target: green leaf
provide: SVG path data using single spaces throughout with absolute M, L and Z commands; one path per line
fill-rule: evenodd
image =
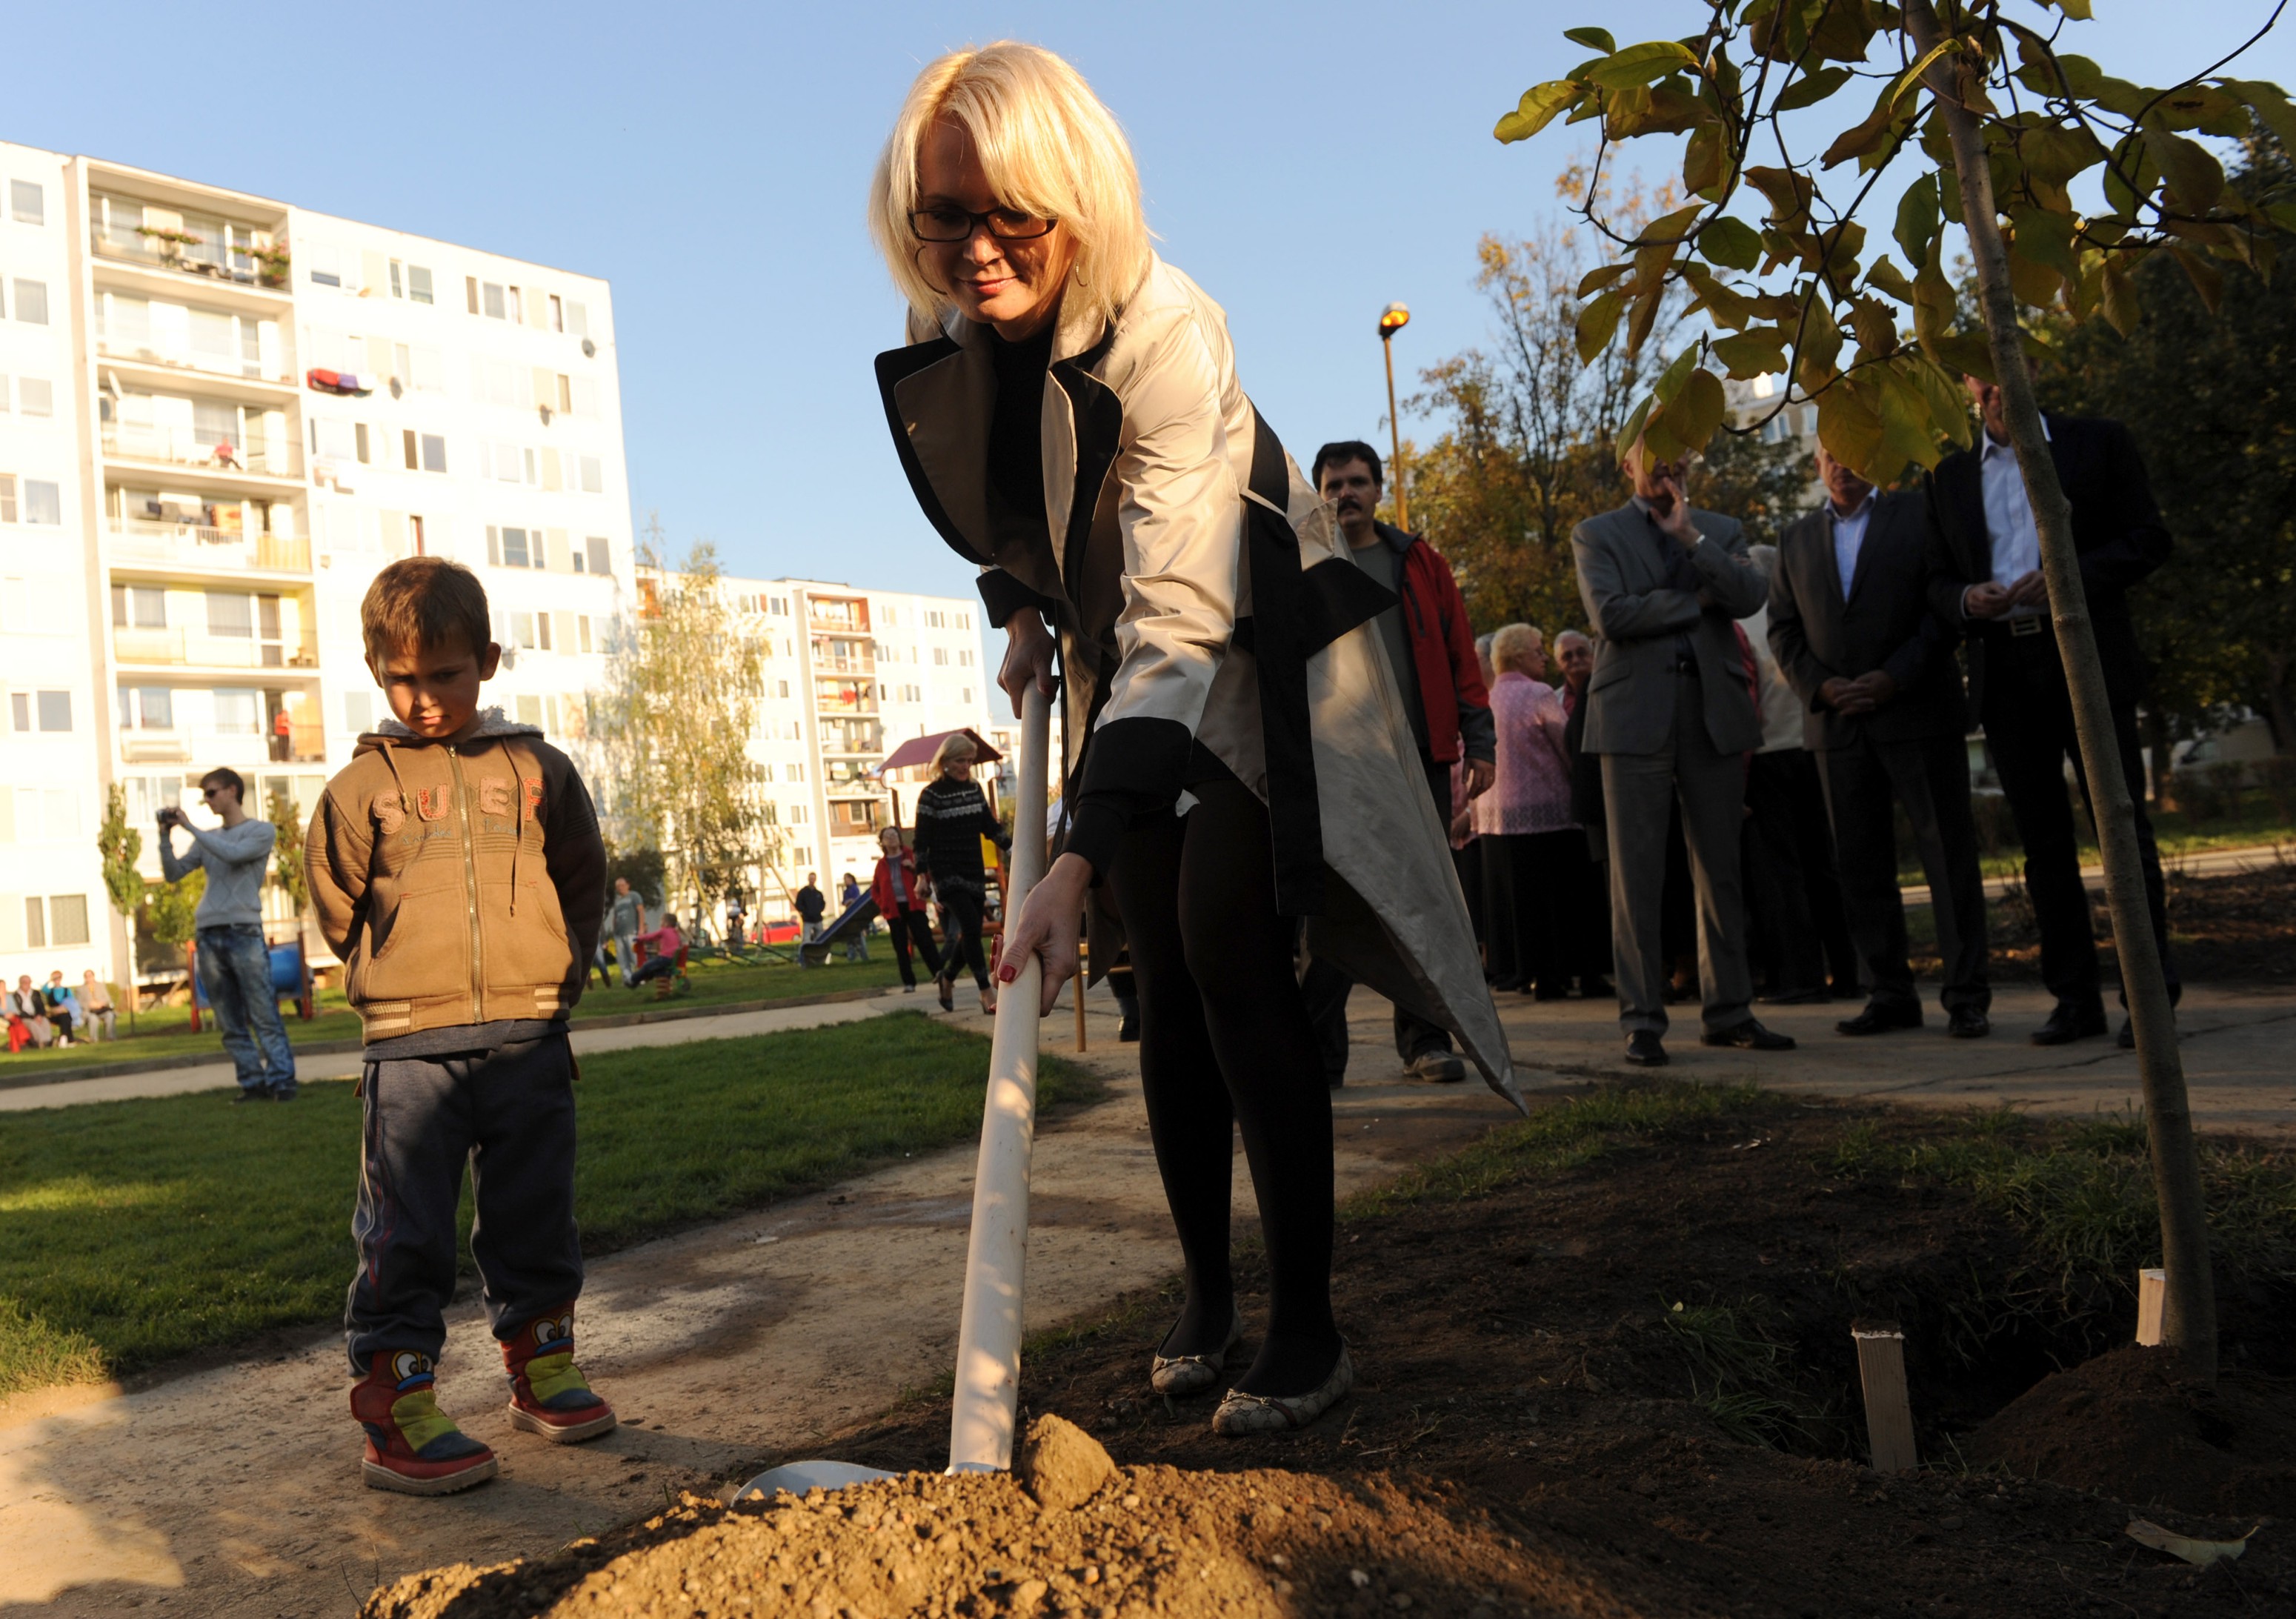
M 1701 345 L 1693 341 L 1681 352 L 1657 381 L 1653 391 L 1660 404 L 1671 405 L 1696 364 Z
M 1610 284 L 1631 270 L 1632 266 L 1628 261 L 1621 259 L 1597 267 L 1588 272 L 1580 281 L 1576 289 L 1576 296 L 1583 300 L 1596 291 Z
M 1616 91 L 1647 86 L 1674 71 L 1699 67 L 1698 59 L 1685 47 L 1677 41 L 1652 41 L 1620 49 L 1586 70 L 1585 78 L 1603 88 Z
M 2180 264 L 2208 311 L 2213 315 L 2219 307 L 2223 290 L 2223 278 L 2220 272 L 2200 255 L 2184 249 L 2172 247 L 2166 250 Z
M 1880 464 L 1895 476 L 1910 461 L 1932 467 L 1939 457 L 1935 427 L 1929 402 L 1919 385 L 1894 364 L 1872 372 L 1868 399 L 1883 423 L 1884 434 Z
M 2075 222 L 2070 214 L 2021 204 L 2009 210 L 2013 230 L 2011 247 L 2013 254 L 2046 267 L 2068 282 L 2077 280 L 2080 270 L 2071 245 Z
M 1915 324 L 1918 338 L 1926 344 L 1951 332 L 1957 312 L 1956 294 L 1943 273 L 1940 262 L 1941 254 L 1934 250 L 1917 273 L 1914 287 Z
M 1965 390 L 1932 361 L 1919 357 L 1912 364 L 1913 375 L 1926 399 L 1934 429 L 1957 447 L 1967 448 L 1972 438 L 1970 419 L 1971 404 Z
M 1884 440 L 1884 425 L 1877 414 L 1854 393 L 1846 383 L 1838 383 L 1817 395 L 1819 441 L 1833 458 L 1865 476 L 1872 476 Z
M 1664 289 L 1663 279 L 1653 279 L 1647 283 L 1636 298 L 1628 321 L 1627 349 L 1630 354 L 1638 354 L 1653 328 L 1659 312 Z
M 2126 137 L 2112 149 L 2102 181 L 2106 199 L 2116 214 L 2133 221 L 2137 218 L 2141 207 L 2159 181 L 2159 168 L 2142 133 L 2136 133 Z
M 1734 270 L 1751 271 L 1761 257 L 1761 240 L 1755 231 L 1742 220 L 1726 216 L 1716 218 L 1699 234 L 1696 245 L 1699 254 L 1712 263 Z
M 1936 239 L 1940 225 L 1938 177 L 1933 173 L 1925 175 L 1906 188 L 1898 203 L 1894 234 L 1909 263 L 1919 267 L 1931 258 L 1931 243 Z
M 2109 253 L 2104 256 L 2100 292 L 2100 307 L 2107 321 L 2125 338 L 2132 333 L 2141 318 L 2141 303 L 2136 284 L 2120 254 Z
M 1580 86 L 1570 79 L 1541 83 L 1524 92 L 1516 109 L 1500 119 L 1493 129 L 1494 136 L 1504 144 L 1518 142 L 1536 135 L 1562 112 L 1578 102 L 1583 93 Z
M 1851 307 L 1851 325 L 1863 357 L 1881 357 L 1892 353 L 1898 347 L 1897 327 L 1893 311 L 1881 300 L 1868 296 L 1862 296 L 1853 300 Z
M 1726 169 L 1726 152 L 1725 132 L 1720 124 L 1704 124 L 1693 132 L 1686 145 L 1683 170 L 1685 190 L 1693 194 L 1705 193 L 1723 181 Z
M 1980 333 L 1943 333 L 1924 341 L 1924 345 L 1938 363 L 1953 374 L 1976 376 L 1986 381 L 1997 381 L 1997 375 L 1988 340 Z
M 1677 398 L 1667 406 L 1668 425 L 1682 448 L 1693 452 L 1702 450 L 1726 414 L 1726 397 L 1720 379 L 1711 371 L 1702 366 L 1693 369 Z
M 1764 327 L 1716 340 L 1711 345 L 1713 353 L 1726 366 L 1730 376 L 1742 381 L 1785 370 L 1784 333 L 1776 327 Z
M 1884 257 L 1874 264 L 1867 273 L 1866 284 L 1908 306 L 1914 305 L 1915 298 L 1914 287 L 1891 259 Z
M 1615 53 L 1617 48 L 1613 37 L 1609 31 L 1601 28 L 1589 26 L 1571 29 L 1564 31 L 1563 37 L 1571 42 L 1602 53 L 1606 56 Z
M 1638 404 L 1622 426 L 1617 443 L 1621 453 L 1632 447 L 1642 435 L 1645 423 L 1655 403 L 1652 398 L 1646 396 Z
M 2054 4 L 2068 19 L 2077 21 L 2091 21 L 2093 16 L 2089 0 L 2042 0 L 2042 4 Z
M 1784 230 L 1793 230 L 1807 222 L 1815 185 L 1810 177 L 1780 167 L 1750 166 L 1742 171 L 1744 179 L 1760 192 L 1771 206 L 1767 222 Z
M 2182 212 L 2202 213 L 2213 207 L 2224 188 L 2223 169 L 2214 156 L 2194 141 L 2157 127 L 2149 127 L 2144 132 L 2147 152 L 2161 169 Z
M 2227 79 L 2221 81 L 2224 88 L 2244 102 L 2292 152 L 2296 152 L 2296 107 L 2279 86 L 2263 81 Z
M 1783 111 L 1798 110 L 1826 100 L 1852 77 L 1852 70 L 1845 66 L 1816 70 L 1793 82 L 1777 97 L 1773 105 L 1775 111 Z
M 1626 296 L 1620 289 L 1611 289 L 1604 292 L 1581 309 L 1576 323 L 1576 346 L 1582 366 L 1589 363 L 1610 345 L 1626 306 Z

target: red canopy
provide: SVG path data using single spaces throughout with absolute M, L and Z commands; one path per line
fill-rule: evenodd
M 929 765 L 943 742 L 949 736 L 962 735 L 970 737 L 975 744 L 977 761 L 993 764 L 1002 759 L 1002 754 L 978 733 L 967 727 L 961 730 L 932 734 L 917 737 L 901 744 L 882 760 L 877 769 L 879 774 L 895 769 Z

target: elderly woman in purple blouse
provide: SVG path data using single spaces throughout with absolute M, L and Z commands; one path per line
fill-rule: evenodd
M 1472 823 L 1481 846 L 1490 969 L 1498 989 L 1533 990 L 1540 1001 L 1565 995 L 1570 966 L 1563 944 L 1568 926 L 1554 910 L 1570 839 L 1584 837 L 1570 814 L 1571 771 L 1563 741 L 1567 716 L 1557 693 L 1544 682 L 1546 657 L 1539 630 L 1518 622 L 1495 631 L 1489 653 L 1496 677 L 1489 687 L 1497 735 L 1495 784 L 1472 806 Z

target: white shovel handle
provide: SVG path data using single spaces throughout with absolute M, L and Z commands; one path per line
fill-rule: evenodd
M 949 1472 L 1005 1471 L 1011 1467 L 1016 1420 L 1030 1165 L 1037 1094 L 1041 966 L 1033 953 L 999 993 L 976 1179 L 955 1372 Z M 1007 930 L 1046 867 L 1049 700 L 1032 684 L 1025 694 L 1011 871 L 1004 915 Z

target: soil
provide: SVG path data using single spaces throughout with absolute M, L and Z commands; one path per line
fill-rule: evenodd
M 2129 1345 L 2046 1378 L 1998 1413 L 1973 1435 L 1967 1450 L 1972 1462 L 2082 1489 L 2106 1489 L 2139 1506 L 2155 1500 L 2226 1514 L 2267 1507 L 2282 1515 L 2296 1516 L 2296 1401 L 2256 1382 L 2234 1380 L 2212 1388 L 2188 1381 L 2169 1352 Z
M 2210 1398 L 2161 1382 L 2150 1358 L 2106 1353 L 2088 1382 L 2070 1371 L 2133 1335 L 2134 1301 L 2107 1286 L 2051 1291 L 2044 1255 L 1966 1196 L 1938 1185 L 1834 1174 L 1833 1151 L 1854 1125 L 1906 1142 L 1958 1128 L 1934 1116 L 1764 1097 L 1704 1122 L 1610 1141 L 1602 1154 L 1466 1200 L 1394 1201 L 1341 1224 L 1335 1297 L 1359 1372 L 1356 1394 L 1298 1435 L 1233 1442 L 1209 1432 L 1214 1395 L 1174 1403 L 1147 1392 L 1147 1360 L 1169 1319 L 1171 1292 L 1140 1294 L 1106 1320 L 1031 1347 L 1022 1382 L 1030 1415 L 1059 1414 L 1095 1434 L 1124 1472 L 1075 1513 L 1036 1512 L 1010 1479 L 937 1477 L 949 1423 L 947 1398 L 920 1397 L 804 1453 L 909 1472 L 896 1483 L 771 1508 L 699 1500 L 544 1560 L 416 1575 L 369 1603 L 374 1619 L 483 1619 L 541 1613 L 964 1615 L 1005 1613 L 1691 1615 L 2296 1614 L 2296 1474 L 2272 1436 L 2296 1424 L 2288 1278 L 2226 1277 L 2219 1289 L 2226 1377 Z M 1862 1466 L 1863 1423 L 1849 1326 L 1857 1317 L 1900 1321 L 1923 1470 L 1884 1477 Z M 2202 1540 L 2251 1538 L 2243 1557 L 2199 1571 L 2126 1538 L 2137 1516 Z M 2118 1430 L 2125 1418 L 2179 1435 L 2174 1459 Z M 1266 1300 L 1245 1281 L 1245 1319 L 1264 1319 Z
M 2222 875 L 2168 875 L 2169 925 L 2179 973 L 2186 982 L 2296 983 L 2296 863 Z M 2039 938 L 2030 905 L 2020 892 L 1988 903 L 1989 969 L 1997 982 L 2039 979 Z M 2099 888 L 2091 888 L 2092 920 L 2108 981 L 2117 973 L 2109 913 Z M 1939 969 L 1931 942 L 1928 960 L 1916 962 L 1917 969 L 1934 975 Z

